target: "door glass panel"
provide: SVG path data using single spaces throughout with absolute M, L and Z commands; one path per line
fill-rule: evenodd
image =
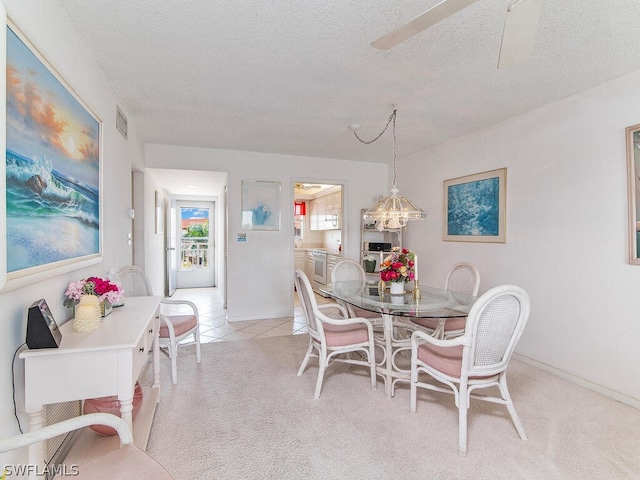
M 209 208 L 198 208 L 180 207 L 181 234 L 181 255 L 180 270 L 192 270 L 207 267 L 209 260 Z

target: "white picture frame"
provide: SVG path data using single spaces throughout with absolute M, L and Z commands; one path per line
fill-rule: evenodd
M 250 230 L 279 231 L 281 218 L 281 183 L 279 182 L 248 180 L 242 180 L 242 230 Z

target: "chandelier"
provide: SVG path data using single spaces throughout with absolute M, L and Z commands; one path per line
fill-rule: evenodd
M 363 214 L 364 219 L 376 221 L 378 230 L 389 229 L 398 229 L 406 226 L 408 221 L 413 220 L 420 220 L 426 218 L 426 213 L 415 205 L 410 199 L 400 195 L 396 182 L 396 123 L 397 109 L 394 104 L 393 111 L 389 118 L 387 123 L 382 132 L 373 139 L 369 141 L 365 141 L 358 136 L 357 131 L 360 125 L 351 125 L 350 127 L 353 131 L 355 136 L 361 143 L 370 144 L 379 139 L 386 131 L 390 124 L 392 125 L 393 155 L 393 187 L 390 191 L 390 195 L 386 196 L 380 196 L 376 202 L 368 209 Z

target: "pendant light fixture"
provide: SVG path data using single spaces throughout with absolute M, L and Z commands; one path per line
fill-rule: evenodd
M 388 229 L 398 229 L 406 226 L 408 221 L 413 220 L 420 220 L 426 218 L 426 213 L 421 209 L 415 206 L 413 202 L 407 198 L 399 195 L 399 191 L 396 182 L 396 125 L 397 109 L 395 105 L 386 125 L 380 134 L 370 141 L 365 141 L 358 136 L 357 131 L 360 125 L 351 125 L 350 127 L 353 131 L 355 136 L 361 143 L 370 144 L 379 139 L 385 132 L 391 123 L 392 127 L 393 153 L 393 187 L 388 196 L 381 196 L 369 209 L 365 211 L 363 216 L 365 220 L 373 220 L 377 222 L 377 227 L 379 230 Z

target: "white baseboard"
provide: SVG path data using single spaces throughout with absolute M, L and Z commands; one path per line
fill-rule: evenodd
M 269 320 L 276 319 L 294 319 L 293 311 L 290 315 L 282 314 L 270 314 L 253 316 L 249 316 L 231 317 L 227 316 L 227 320 L 229 323 L 247 321 Z
M 582 378 L 548 365 L 514 352 L 513 356 L 518 360 L 564 379 L 587 389 L 598 393 L 637 409 L 640 409 L 640 399 L 629 396 Z

